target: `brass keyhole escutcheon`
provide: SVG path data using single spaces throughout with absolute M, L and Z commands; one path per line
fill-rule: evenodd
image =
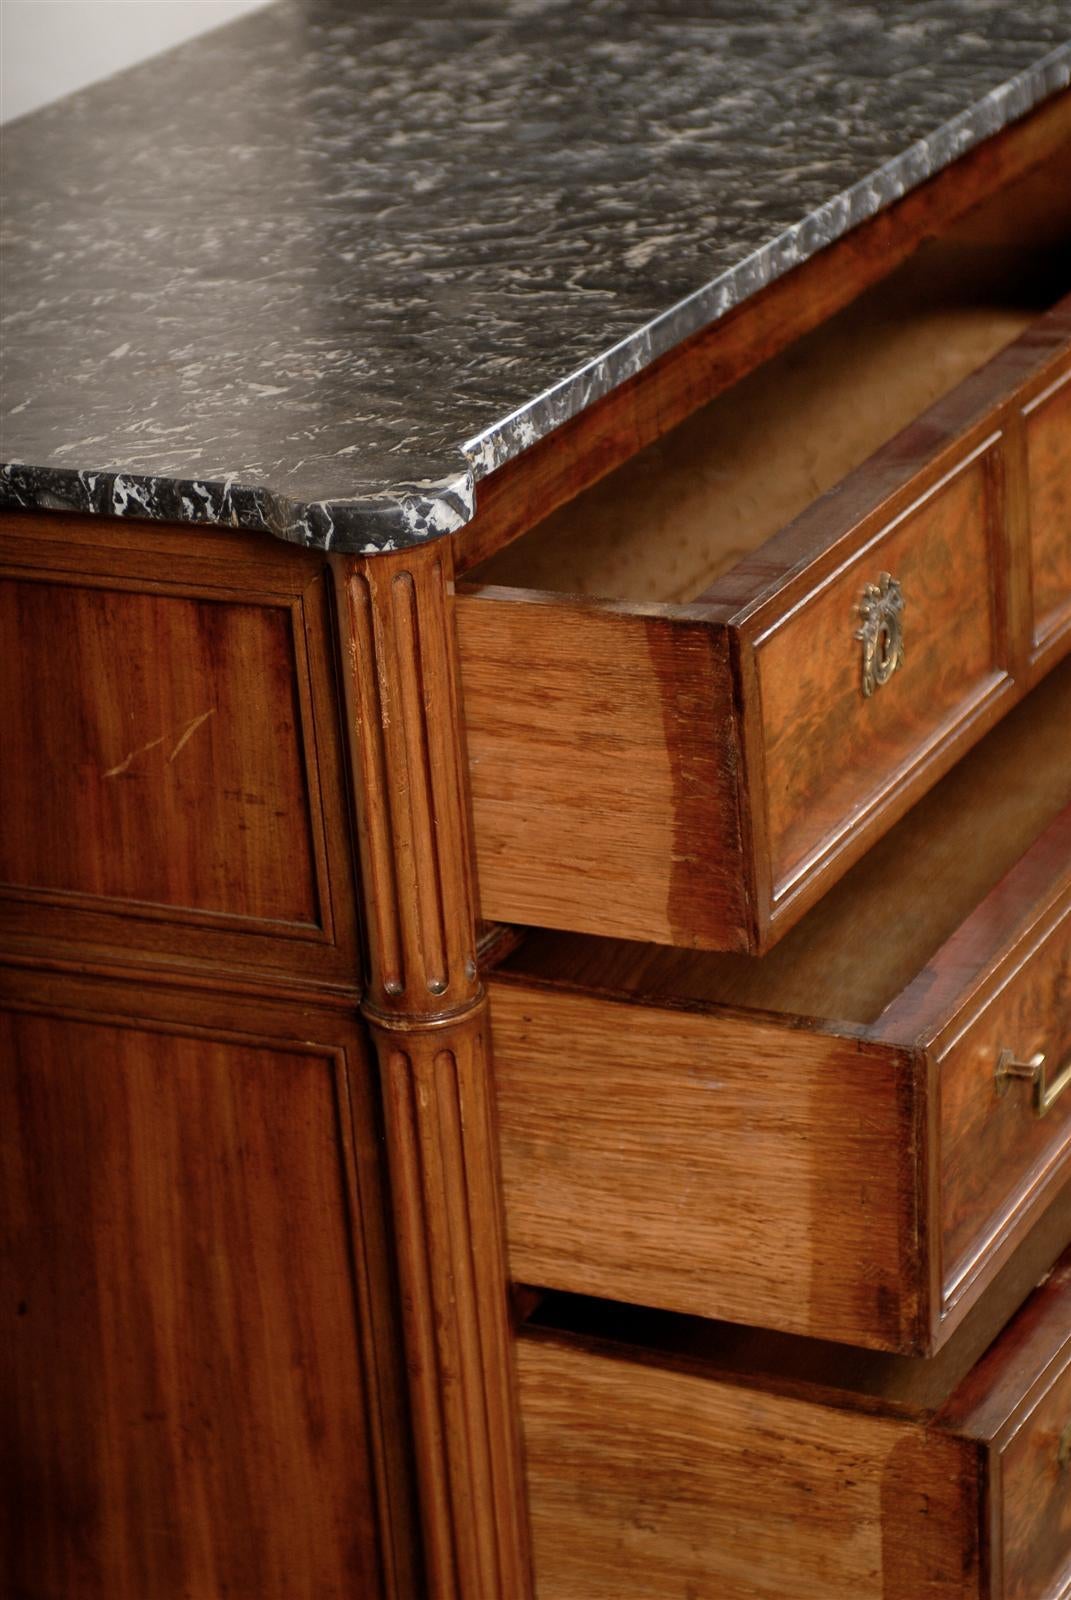
M 869 698 L 877 688 L 887 683 L 904 660 L 903 617 L 905 602 L 900 583 L 887 572 L 881 572 L 878 583 L 865 585 L 858 609 L 862 624 L 855 637 L 862 643 L 862 689 L 864 697 Z

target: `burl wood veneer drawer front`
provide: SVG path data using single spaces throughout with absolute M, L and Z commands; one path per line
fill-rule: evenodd
M 1071 370 L 1062 370 L 1026 402 L 1022 408 L 1032 497 L 1031 519 L 1032 645 L 1037 655 L 1047 656 L 1071 627 L 1071 476 L 1067 469 L 1068 441 L 1071 437 Z
M 711 949 L 766 950 L 1058 658 L 1071 641 L 1071 428 L 1067 424 L 1071 348 L 1071 300 L 1064 300 L 750 555 L 744 553 L 693 601 L 677 604 L 586 599 L 489 585 L 460 592 L 457 602 L 482 910 L 491 919 Z M 768 476 L 777 477 L 776 435 L 771 437 Z
M 930 1047 L 938 1074 L 937 1127 L 944 1301 L 950 1306 L 969 1289 L 975 1274 L 985 1270 L 991 1249 L 1021 1203 L 1025 1183 L 1042 1182 L 1049 1169 L 1065 1161 L 1071 1137 L 1071 901 L 1063 895 L 1009 960 L 998 965 L 977 999 L 960 1012 Z M 970 929 L 946 947 L 945 960 L 955 962 L 957 948 L 972 937 Z M 1065 854 L 1071 856 L 1071 830 L 1066 830 Z M 896 1027 L 891 1015 L 885 1025 Z
M 558 1307 L 554 1328 L 521 1336 L 518 1357 L 538 1600 L 862 1600 L 1064 1600 L 1071 1586 L 1071 1258 L 1067 1254 L 987 1350 L 988 1331 L 974 1330 L 939 1362 L 849 1357 L 829 1346 L 799 1347 L 684 1319 L 624 1319 L 618 1314 Z
M 0 698 L 0 916 L 8 944 L 69 944 L 82 958 L 94 949 L 351 984 L 358 966 L 353 878 L 340 758 L 328 603 L 319 561 L 249 535 L 179 529 L 161 531 L 99 519 L 11 515 L 0 520 L 0 636 L 5 656 Z
M 503 961 L 491 981 L 507 1231 L 512 1275 L 519 1281 L 886 1349 L 925 1352 L 941 1346 L 1071 1169 L 1071 666 L 1064 663 L 1003 721 L 765 958 L 699 953 L 536 932 Z

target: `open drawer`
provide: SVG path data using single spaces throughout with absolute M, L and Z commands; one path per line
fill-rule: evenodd
M 1065 153 L 1060 186 L 1036 180 L 1050 200 L 1043 239 L 1020 217 L 1024 245 L 993 241 L 994 224 L 976 215 L 847 309 L 469 575 L 457 594 L 457 609 L 482 916 L 496 920 L 701 948 L 764 951 L 1071 645 L 1071 297 L 1038 314 L 1071 284 L 1071 203 Z
M 530 934 L 490 976 L 509 1269 L 520 1282 L 879 1348 L 924 1353 L 938 1349 L 1071 1172 L 1071 662 L 1060 666 L 942 781 L 763 959 L 538 932 Z
M 517 1365 L 531 1510 L 536 1594 L 543 1600 L 773 1600 L 1064 1600 L 1071 1591 L 1071 1255 L 1068 1251 L 1004 1327 L 990 1314 L 965 1326 L 935 1362 L 860 1354 L 695 1321 L 549 1300 L 517 1342 Z M 1000 1287 L 999 1316 L 1024 1293 L 1021 1277 Z

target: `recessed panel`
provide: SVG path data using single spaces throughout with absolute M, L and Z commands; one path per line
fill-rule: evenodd
M 283 1045 L 233 1043 L 101 1023 L 8 1012 L 0 1018 L 0 1170 L 3 1331 L 0 1341 L 0 1407 L 5 1423 L 0 1520 L 6 1561 L 4 1592 L 47 1600 L 349 1600 L 381 1594 L 351 1229 L 355 1226 L 336 1085 L 340 1057 Z
M 0 682 L 0 882 L 19 888 L 248 919 L 318 926 L 320 919 L 296 673 L 295 644 L 289 606 L 6 578 L 0 581 L 0 627 L 6 669 Z

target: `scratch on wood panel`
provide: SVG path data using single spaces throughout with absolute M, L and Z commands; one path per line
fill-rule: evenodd
M 185 725 L 184 729 L 168 757 L 168 763 L 173 762 L 179 753 L 194 733 L 208 718 L 214 714 L 215 708 L 213 707 L 198 715 Z
M 164 744 L 168 736 L 166 732 L 128 753 L 122 761 L 103 773 L 103 778 L 113 778 L 127 772 L 138 757 Z M 168 763 L 173 762 L 187 742 L 201 725 L 216 712 L 214 707 L 199 714 L 183 725 L 177 741 L 167 757 Z
M 129 769 L 134 760 L 139 756 L 160 745 L 164 742 L 166 735 L 162 735 L 148 743 L 131 751 L 120 763 L 104 772 L 103 777 L 110 778 L 120 775 Z

